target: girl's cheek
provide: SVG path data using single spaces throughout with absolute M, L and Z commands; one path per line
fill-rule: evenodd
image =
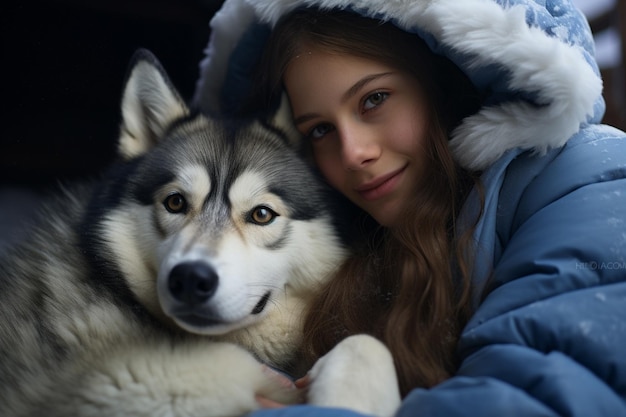
M 333 187 L 337 188 L 338 184 L 338 175 L 341 169 L 341 165 L 337 158 L 331 158 L 329 154 L 325 157 L 316 155 L 315 160 L 316 165 L 323 176 L 328 182 Z

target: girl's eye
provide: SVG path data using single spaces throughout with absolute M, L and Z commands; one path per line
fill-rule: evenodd
M 260 225 L 267 225 L 273 222 L 278 215 L 278 214 L 271 209 L 265 206 L 257 206 L 249 213 L 248 217 L 248 221 L 255 224 Z
M 182 194 L 178 193 L 172 193 L 166 197 L 166 199 L 162 202 L 167 211 L 173 214 L 183 213 L 187 211 L 187 204 L 186 200 Z
M 370 110 L 380 105 L 389 97 L 389 93 L 381 92 L 376 92 L 366 97 L 363 107 L 365 111 Z
M 334 129 L 332 125 L 325 123 L 324 124 L 320 124 L 311 129 L 308 135 L 307 135 L 310 139 L 314 140 L 322 138 L 324 136 L 330 132 Z

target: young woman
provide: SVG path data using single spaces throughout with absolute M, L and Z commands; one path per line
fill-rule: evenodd
M 399 415 L 491 416 L 626 415 L 626 251 L 626 134 L 600 123 L 604 109 L 588 24 L 568 0 L 538 3 L 533 0 L 327 1 L 227 0 L 212 22 L 213 32 L 207 59 L 203 63 L 195 101 L 206 112 L 234 113 L 252 96 L 260 109 L 284 89 L 289 97 L 296 126 L 322 175 L 362 211 L 355 230 L 354 253 L 322 295 L 309 308 L 305 349 L 314 360 L 348 334 L 369 333 L 384 341 L 394 356 L 404 399 Z M 347 411 L 299 407 L 260 412 L 271 415 L 347 415 Z

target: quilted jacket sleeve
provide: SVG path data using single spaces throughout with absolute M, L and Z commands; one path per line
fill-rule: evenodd
M 620 132 L 601 127 L 592 127 L 571 140 L 566 147 L 541 159 L 523 155 L 510 165 L 500 194 L 497 227 L 497 246 L 490 290 L 463 334 L 460 347 L 464 360 L 457 376 L 431 390 L 417 390 L 408 397 L 399 415 L 450 416 L 625 416 L 626 411 L 626 142 Z
M 603 127 L 590 127 L 571 140 L 565 147 L 540 158 L 529 155 L 519 156 L 509 167 L 500 193 L 495 256 L 489 292 L 465 330 L 459 346 L 463 361 L 456 376 L 430 390 L 415 389 L 405 400 L 397 416 L 499 416 L 582 416 L 626 416 L 626 143 L 621 132 Z M 348 417 L 355 414 L 342 410 L 323 410 L 305 406 L 258 412 L 257 417 L 321 416 Z

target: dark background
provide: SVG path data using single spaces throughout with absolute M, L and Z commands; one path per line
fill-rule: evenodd
M 157 56 L 184 98 L 191 99 L 199 71 L 199 64 L 210 35 L 209 20 L 222 3 L 218 0 L 49 0 L 21 2 L 3 6 L 0 12 L 1 53 L 0 164 L 0 251 L 21 235 L 21 223 L 37 209 L 42 193 L 62 182 L 96 175 L 114 159 L 120 116 L 120 99 L 127 69 L 134 50 L 146 47 Z
M 64 180 L 96 173 L 109 163 L 114 154 L 119 121 L 119 104 L 127 67 L 134 51 L 141 47 L 150 49 L 161 61 L 174 83 L 187 100 L 191 97 L 199 71 L 198 66 L 209 37 L 209 20 L 222 2 L 215 0 L 51 0 L 28 2 L 4 7 L 0 14 L 2 83 L 1 107 L 2 129 L 0 136 L 0 186 L 26 186 L 37 189 Z

